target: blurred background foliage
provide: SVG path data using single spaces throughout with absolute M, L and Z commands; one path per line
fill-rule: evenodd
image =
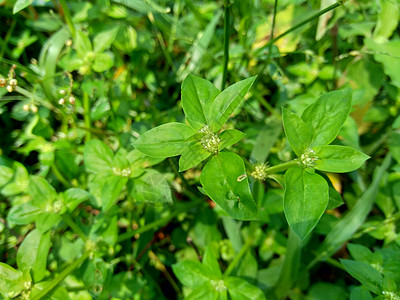
M 256 222 L 239 222 L 229 217 L 198 191 L 200 169 L 191 169 L 182 174 L 176 172 L 177 161 L 173 159 L 162 161 L 144 157 L 130 145 L 141 134 L 152 127 L 171 121 L 184 121 L 180 103 L 180 84 L 189 73 L 211 80 L 219 89 L 223 83 L 224 37 L 224 1 L 159 0 L 23 1 L 0 0 L 0 74 L 4 81 L 0 90 L 0 261 L 16 268 L 19 250 L 27 235 L 39 234 L 41 239 L 49 239 L 44 267 L 33 267 L 33 282 L 39 289 L 42 278 L 57 284 L 48 299 L 173 299 L 188 296 L 192 290 L 180 278 L 201 275 L 171 268 L 173 264 L 187 260 L 204 261 L 206 248 L 215 253 L 222 271 L 231 266 L 230 274 L 252 285 L 269 299 L 373 299 L 399 299 L 397 292 L 400 270 L 398 263 L 400 240 L 397 230 L 400 205 L 400 55 L 399 4 L 397 0 L 352 0 L 317 18 L 312 18 L 319 11 L 335 3 L 329 0 L 250 0 L 229 2 L 229 40 L 228 85 L 254 75 L 259 75 L 244 105 L 230 121 L 247 134 L 233 149 L 249 162 L 267 162 L 271 165 L 290 160 L 294 155 L 282 132 L 280 107 L 285 106 L 299 114 L 319 96 L 329 91 L 348 87 L 352 89 L 352 112 L 334 143 L 354 147 L 372 157 L 363 168 L 348 174 L 326 174 L 340 195 L 336 200 L 338 207 L 327 211 L 311 236 L 301 246 L 301 258 L 292 246 L 283 212 L 282 191 L 274 181 L 253 185 L 262 218 Z M 87 239 L 96 242 L 94 257 L 73 269 L 62 283 L 51 280 L 84 252 Z M 271 44 L 272 39 L 308 18 L 309 22 Z M 261 299 L 242 296 L 231 292 L 231 299 Z M 200 294 L 192 294 L 191 299 L 212 299 Z M 31 200 L 55 193 L 43 202 Z M 51 216 L 55 211 L 60 214 L 57 219 Z M 62 209 L 54 204 L 62 200 Z M 40 194 L 31 187 L 39 186 Z

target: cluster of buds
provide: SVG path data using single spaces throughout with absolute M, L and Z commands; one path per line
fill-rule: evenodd
M 258 163 L 254 165 L 254 169 L 253 170 L 250 174 L 255 180 L 261 181 L 265 181 L 267 177 L 267 172 L 268 164 L 266 163 Z
M 221 140 L 218 136 L 218 135 L 213 133 L 208 126 L 204 126 L 203 128 L 198 131 L 203 134 L 203 136 L 200 141 L 204 149 L 211 153 L 216 154 L 218 153 L 218 147 Z
M 0 78 L 0 87 L 6 87 L 8 92 L 13 92 L 18 84 L 18 81 L 15 79 L 14 78 L 10 79 Z
M 400 300 L 400 296 L 396 293 L 395 292 L 383 291 L 382 294 L 383 295 L 383 299 L 388 300 Z
M 309 148 L 305 150 L 305 151 L 300 157 L 299 164 L 304 167 L 307 168 L 314 168 L 318 159 L 318 158 L 316 155 L 315 151 Z
M 69 81 L 69 85 L 67 90 L 63 89 L 60 89 L 59 92 L 58 92 L 61 97 L 58 102 L 59 105 L 63 105 L 68 102 L 69 104 L 74 105 L 76 101 L 76 100 L 73 94 L 72 95 L 73 82 L 73 78 L 71 74 L 67 72 L 66 74 L 68 77 Z
M 122 170 L 118 167 L 113 167 L 112 170 L 114 174 L 115 175 L 119 176 L 128 177 L 131 175 L 131 169 L 129 168 L 122 169 Z
M 0 87 L 6 87 L 8 92 L 10 93 L 14 91 L 18 84 L 18 83 L 17 79 L 13 78 L 15 77 L 15 73 L 16 65 L 13 65 L 10 69 L 8 74 L 8 78 L 7 79 L 2 77 L 0 77 Z
M 28 112 L 29 111 L 33 112 L 31 113 L 36 113 L 38 111 L 38 107 L 36 105 L 32 104 L 27 104 L 23 105 L 23 110 Z

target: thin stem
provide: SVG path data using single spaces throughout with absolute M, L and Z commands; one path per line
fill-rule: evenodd
M 266 171 L 267 174 L 272 174 L 284 171 L 291 167 L 299 165 L 297 160 L 291 160 L 291 161 L 284 163 L 271 167 L 267 168 Z
M 195 198 L 199 197 L 193 192 L 192 191 L 190 185 L 188 182 L 181 173 L 180 173 L 175 165 L 174 161 L 170 158 L 168 158 L 168 160 L 174 172 L 182 181 L 182 183 L 186 190 L 187 195 L 191 197 Z
M 148 17 L 153 26 L 155 27 L 156 31 L 156 35 L 159 42 L 162 50 L 166 58 L 167 62 L 170 66 L 174 73 L 176 72 L 176 69 L 172 59 L 168 50 L 166 46 L 162 35 L 156 26 L 154 16 L 152 12 L 148 12 Z
M 90 101 L 88 93 L 84 92 L 83 93 L 83 99 L 84 117 L 84 121 L 85 125 L 88 130 L 86 133 L 86 141 L 89 141 L 91 138 L 91 130 L 90 132 L 91 127 L 90 108 Z
M 86 235 L 83 231 L 74 221 L 68 213 L 66 213 L 62 215 L 62 217 L 65 223 L 77 234 L 78 234 L 81 239 L 86 242 L 88 241 L 88 239 Z
M 70 12 L 70 11 L 65 0 L 59 0 L 61 6 L 63 10 L 63 15 L 64 13 L 65 20 L 70 30 L 72 38 L 75 38 L 75 33 L 76 33 L 75 29 Z
M 5 37 L 1 46 L 0 55 L 0 59 L 2 59 L 7 48 L 7 45 L 10 38 L 14 29 L 16 24 L 16 20 L 14 19 L 12 22 L 10 27 Z
M 287 244 L 287 250 L 277 284 L 276 283 L 275 291 L 278 299 L 285 299 L 288 293 L 292 287 L 294 282 L 297 278 L 298 274 L 298 270 L 300 258 L 300 253 L 302 241 L 300 239 L 293 230 L 289 228 L 289 234 Z
M 120 235 L 118 239 L 118 243 L 122 242 L 131 238 L 137 234 L 141 234 L 148 231 L 167 223 L 181 213 L 186 211 L 193 207 L 197 206 L 200 203 L 196 201 L 197 202 L 192 202 L 190 203 L 186 206 L 177 210 L 169 215 L 155 221 L 146 225 L 135 230 L 130 231 Z
M 278 36 L 271 40 L 263 47 L 257 51 L 262 50 L 268 47 L 270 47 L 270 44 L 272 44 L 279 40 L 283 37 L 292 32 L 312 21 L 318 18 L 322 15 L 342 5 L 338 2 L 316 13 L 310 17 L 303 21 L 297 24 L 290 28 L 289 29 Z
M 224 11 L 225 15 L 224 24 L 224 50 L 223 71 L 223 75 L 221 85 L 221 90 L 224 90 L 226 84 L 227 76 L 227 72 L 229 57 L 229 33 L 230 13 L 229 8 L 230 4 L 229 1 L 231 0 L 225 0 L 224 5 Z
M 239 263 L 240 262 L 242 258 L 250 247 L 252 243 L 252 239 L 248 239 L 237 255 L 235 257 L 231 263 L 229 265 L 225 271 L 224 275 L 227 276 L 229 276 Z
M 275 30 L 276 18 L 277 10 L 278 0 L 275 0 L 274 5 L 273 17 L 271 31 L 270 35 L 270 39 L 271 41 L 273 40 L 274 30 Z M 267 61 L 268 63 L 271 57 L 273 44 L 274 43 L 270 43 L 269 45 L 268 52 Z
M 59 181 L 67 188 L 71 187 L 71 185 L 64 177 L 58 169 L 55 163 L 53 163 L 51 167 L 51 169 L 54 174 L 58 180 Z
M 46 285 L 38 293 L 33 295 L 31 299 L 34 300 L 38 300 L 42 298 L 46 295 L 54 288 L 57 286 L 70 274 L 86 260 L 89 256 L 89 251 L 85 251 L 80 258 L 74 261 L 66 268 L 60 273 L 52 280 Z

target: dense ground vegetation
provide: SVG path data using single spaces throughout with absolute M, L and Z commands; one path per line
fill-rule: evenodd
M 400 299 L 400 238 L 397 228 L 400 216 L 400 6 L 398 0 L 357 0 L 336 2 L 331 0 L 219 0 L 140 0 L 54 1 L 0 0 L 0 299 L 280 299 L 335 300 Z

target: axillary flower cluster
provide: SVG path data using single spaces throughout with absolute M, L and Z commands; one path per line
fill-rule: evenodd
M 15 73 L 16 65 L 13 65 L 10 69 L 7 79 L 2 77 L 0 77 L 0 87 L 6 87 L 8 92 L 10 93 L 14 91 L 18 84 L 18 83 L 17 79 L 13 78 L 15 77 Z
M 300 166 L 302 166 L 306 168 L 314 168 L 316 164 L 316 161 L 319 159 L 314 150 L 313 150 L 309 148 L 305 150 L 305 151 L 300 157 L 298 162 Z
M 213 133 L 210 128 L 207 125 L 198 131 L 203 134 L 203 136 L 200 141 L 200 142 L 204 149 L 211 153 L 216 154 L 218 153 L 219 145 L 221 141 L 217 134 Z

